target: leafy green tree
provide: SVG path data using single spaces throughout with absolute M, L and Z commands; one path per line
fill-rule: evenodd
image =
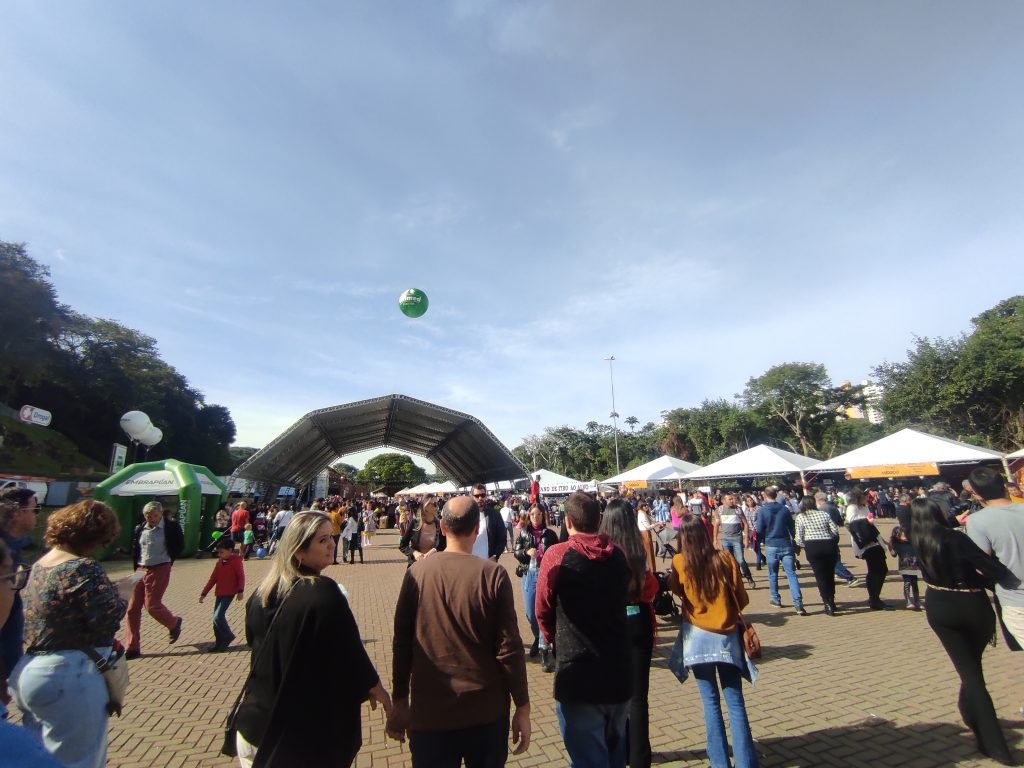
M 58 302 L 56 291 L 50 280 L 49 269 L 29 256 L 24 244 L 0 241 L 0 307 L 0 399 L 8 400 L 13 407 L 20 405 L 15 400 L 25 386 L 34 384 L 42 379 L 54 361 L 53 341 L 62 330 L 69 310 Z
M 422 483 L 426 478 L 426 471 L 414 463 L 408 455 L 397 453 L 384 453 L 369 459 L 361 470 L 356 473 L 355 479 L 357 483 L 371 486 L 381 484 L 392 486 L 407 486 Z
M 188 380 L 160 357 L 153 338 L 111 320 L 90 318 L 59 303 L 46 267 L 31 258 L 23 245 L 0 242 L 0 282 L 6 295 L 0 310 L 5 335 L 0 340 L 0 393 L 6 401 L 33 403 L 54 412 L 53 428 L 73 440 L 81 452 L 105 467 L 112 442 L 126 440 L 119 427 L 120 416 L 127 410 L 142 409 L 164 433 L 164 440 L 149 452 L 148 458 L 167 456 L 204 465 L 223 475 L 239 463 L 227 450 L 235 436 L 235 426 L 226 407 L 206 403 L 202 394 L 189 385 Z
M 863 402 L 860 387 L 846 388 L 834 387 L 824 366 L 816 363 L 784 363 L 773 367 L 760 376 L 750 379 L 740 397 L 743 403 L 760 417 L 769 428 L 772 423 L 783 426 L 788 433 L 782 440 L 795 452 L 808 456 L 820 453 L 830 434 L 834 432 L 837 419 L 845 418 L 845 408 Z
M 357 475 L 358 469 L 353 465 L 338 461 L 332 465 L 332 468 L 339 473 L 347 478 L 352 479 Z
M 887 422 L 893 425 L 914 425 L 949 437 L 987 444 L 998 449 L 1010 450 L 1024 443 L 1024 296 L 1013 296 L 972 319 L 973 330 L 969 335 L 948 339 L 917 338 L 905 361 L 881 364 L 875 368 L 875 375 L 883 389 L 881 408 Z
M 629 427 L 631 432 L 635 432 L 637 425 L 639 425 L 639 419 L 634 416 L 630 416 L 625 419 L 625 424 Z

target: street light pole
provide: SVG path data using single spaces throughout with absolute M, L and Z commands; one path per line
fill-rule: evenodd
M 613 433 L 615 450 L 616 466 L 616 473 L 621 473 L 617 435 L 617 419 L 619 415 L 616 411 L 615 406 L 614 381 L 613 370 L 613 364 L 615 360 L 614 355 L 604 359 L 609 362 L 610 381 L 611 387 L 612 411 L 610 415 L 613 420 Z

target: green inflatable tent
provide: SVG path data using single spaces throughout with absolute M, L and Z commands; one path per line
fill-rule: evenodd
M 228 497 L 227 487 L 206 467 L 169 459 L 160 461 L 138 463 L 127 466 L 94 488 L 93 497 L 110 505 L 117 513 L 122 531 L 106 555 L 118 550 L 130 550 L 132 533 L 135 527 L 141 520 L 141 510 L 146 503 L 155 499 L 161 501 L 182 526 L 185 544 L 182 556 L 193 555 L 200 547 L 202 542 L 207 542 L 214 528 L 216 510 Z

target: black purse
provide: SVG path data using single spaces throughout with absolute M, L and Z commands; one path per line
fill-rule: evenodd
M 278 607 L 269 625 L 259 651 L 254 659 L 247 677 L 237 698 L 227 716 L 224 726 L 224 738 L 220 752 L 223 755 L 230 757 L 237 757 L 237 733 L 236 720 L 238 712 L 246 694 L 248 685 L 269 638 L 274 625 L 286 601 L 292 590 L 290 590 Z

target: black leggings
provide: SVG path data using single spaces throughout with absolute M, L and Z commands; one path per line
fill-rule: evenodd
M 804 544 L 804 550 L 815 577 L 816 585 L 823 602 L 827 606 L 834 606 L 835 596 L 835 567 L 838 560 L 838 552 L 835 539 L 823 539 L 819 540 L 806 540 Z
M 651 768 L 652 756 L 649 734 L 649 708 L 648 699 L 650 670 L 653 647 L 653 629 L 650 612 L 646 605 L 639 605 L 639 613 L 627 617 L 631 658 L 631 675 L 633 679 L 633 695 L 630 701 L 627 725 L 629 757 L 630 768 Z
M 926 614 L 928 622 L 949 656 L 961 680 L 958 703 L 961 716 L 974 733 L 980 750 L 996 760 L 1010 760 L 1010 751 L 998 721 L 992 700 L 987 690 L 982 667 L 982 653 L 995 632 L 995 618 L 993 610 L 984 592 L 953 592 L 929 588 L 926 593 Z
M 867 566 L 866 584 L 870 605 L 878 604 L 888 570 L 885 555 L 881 546 L 873 546 L 863 551 L 862 556 Z

